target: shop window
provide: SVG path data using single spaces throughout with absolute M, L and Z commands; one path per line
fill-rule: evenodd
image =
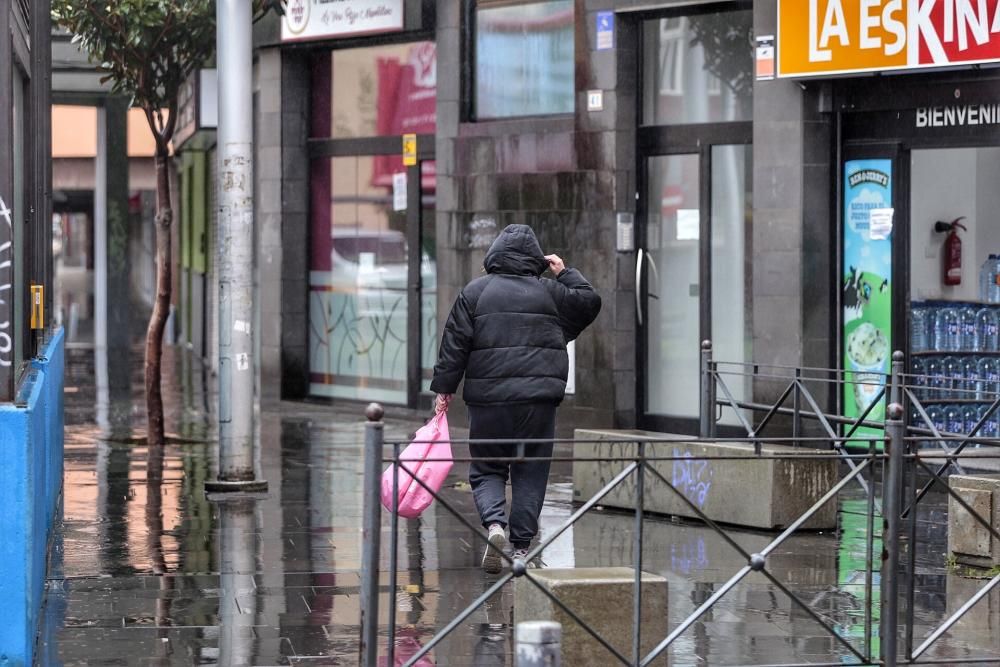
M 747 10 L 699 14 L 646 21 L 643 26 L 644 60 L 643 125 L 658 125 L 740 121 L 752 121 L 752 12 Z
M 434 134 L 436 125 L 436 48 L 433 42 L 411 43 L 332 51 L 318 56 L 313 67 L 313 112 L 312 137 L 317 138 L 347 138 L 389 136 L 405 134 Z
M 475 12 L 475 59 L 474 114 L 477 119 L 488 119 L 572 113 L 575 109 L 574 52 L 574 0 L 553 1 L 510 4 L 480 2 Z

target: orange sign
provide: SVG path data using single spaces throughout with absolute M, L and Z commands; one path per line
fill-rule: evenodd
M 779 0 L 778 59 L 778 76 L 797 77 L 860 72 L 939 67 L 1000 61 L 1000 0 Z

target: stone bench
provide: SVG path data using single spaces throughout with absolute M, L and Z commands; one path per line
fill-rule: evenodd
M 626 657 L 632 657 L 632 648 L 634 569 L 624 567 L 604 567 L 599 568 L 551 569 L 530 570 L 528 574 L 584 621 L 607 642 Z M 562 664 L 575 667 L 617 665 L 615 658 L 582 627 L 566 614 L 532 582 L 523 577 L 516 581 L 514 595 L 514 625 L 527 621 L 555 621 L 562 625 Z M 643 572 L 642 577 L 642 649 L 645 656 L 668 635 L 667 580 L 659 576 Z M 654 665 L 667 665 L 667 657 L 664 653 Z
M 691 443 L 690 437 L 634 430 L 589 430 L 577 429 L 574 436 L 579 440 L 600 441 L 574 444 L 574 458 L 611 457 L 612 461 L 573 461 L 574 501 L 586 502 L 619 473 L 636 455 L 636 440 L 671 440 L 646 445 L 646 456 L 679 457 L 690 460 L 661 461 L 650 464 L 714 522 L 768 530 L 786 528 L 839 482 L 838 461 L 830 459 L 719 461 L 698 460 L 698 457 L 737 457 L 754 458 L 753 448 L 746 443 Z M 697 514 L 654 475 L 646 473 L 645 502 L 646 511 L 688 518 L 698 518 Z M 634 510 L 636 478 L 633 474 L 601 500 L 600 505 Z M 803 525 L 807 530 L 825 530 L 837 527 L 837 502 L 833 499 Z M 763 444 L 763 453 L 775 455 L 816 453 L 813 449 Z
M 1000 565 L 1000 542 L 953 497 L 949 496 L 948 529 L 948 549 L 958 563 L 976 567 L 991 568 Z M 991 523 L 994 528 L 1000 532 L 1000 474 L 976 474 L 974 475 L 952 475 L 949 480 L 950 487 L 978 514 Z

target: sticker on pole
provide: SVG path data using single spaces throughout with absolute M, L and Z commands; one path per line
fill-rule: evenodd
M 415 166 L 417 163 L 417 134 L 404 134 L 402 140 L 402 149 L 404 166 Z
M 250 366 L 249 361 L 249 355 L 246 353 L 241 353 L 236 356 L 237 365 L 237 369 L 241 371 L 249 370 Z

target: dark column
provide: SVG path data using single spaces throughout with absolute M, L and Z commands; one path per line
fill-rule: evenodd
M 102 374 L 106 363 L 109 415 L 112 431 L 120 427 L 127 429 L 131 392 L 130 356 L 132 311 L 130 302 L 131 288 L 129 245 L 129 167 L 127 151 L 127 121 L 128 101 L 123 98 L 107 98 L 101 112 L 98 127 L 98 157 L 96 163 L 95 212 L 95 340 L 97 355 L 98 391 L 103 389 Z
M 280 264 L 280 280 L 273 280 L 273 294 L 266 283 L 262 282 L 262 304 L 273 298 L 280 304 L 280 358 L 281 392 L 283 398 L 303 398 L 308 394 L 309 374 L 308 264 L 309 212 L 309 177 L 311 165 L 306 144 L 309 126 L 310 64 L 307 54 L 284 52 L 280 58 L 280 95 L 276 98 L 281 137 L 280 161 L 274 161 L 274 166 L 281 171 L 274 194 L 281 207 L 280 220 L 281 253 L 290 259 Z M 262 98 L 262 136 L 267 125 L 263 117 L 270 110 Z M 269 192 L 262 183 L 262 198 Z M 262 224 L 268 224 L 265 213 Z

